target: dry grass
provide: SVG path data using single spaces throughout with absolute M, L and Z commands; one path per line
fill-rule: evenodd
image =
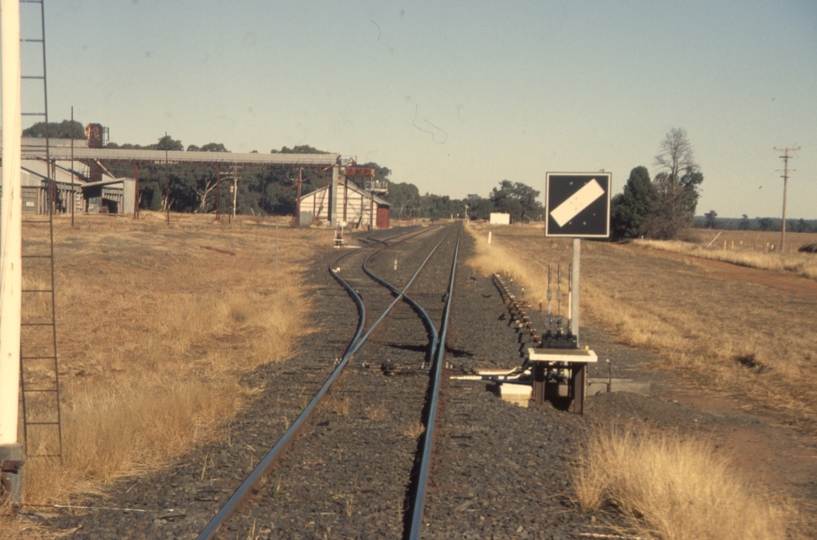
M 380 406 L 375 407 L 370 407 L 366 409 L 364 413 L 366 418 L 367 419 L 374 422 L 383 420 L 389 418 L 389 414 L 385 407 Z
M 817 279 L 817 255 L 793 251 L 779 252 L 747 248 L 742 245 L 724 240 L 722 244 L 714 243 L 710 248 L 703 244 L 697 244 L 688 242 L 674 241 L 636 240 L 634 244 L 654 249 L 659 249 L 697 257 L 721 261 L 748 267 L 770 270 L 791 272 L 812 279 Z
M 711 243 L 711 247 L 723 249 L 725 244 L 727 250 L 736 249 L 752 251 L 780 251 L 781 232 L 768 231 L 718 230 L 700 229 L 688 229 L 685 234 L 688 240 L 694 243 L 706 245 Z M 786 235 L 786 244 L 785 253 L 796 252 L 799 247 L 803 245 L 817 242 L 817 233 L 795 233 L 788 231 Z
M 35 504 L 63 502 L 79 494 L 104 491 L 104 486 L 120 477 L 156 470 L 175 457 L 220 435 L 220 428 L 258 389 L 241 387 L 238 377 L 263 363 L 278 361 L 291 355 L 297 339 L 309 331 L 302 322 L 309 308 L 300 271 L 318 246 L 329 246 L 330 232 L 279 228 L 277 272 L 274 272 L 274 228 L 249 221 L 226 226 L 212 223 L 212 216 L 177 216 L 169 228 L 156 215 L 146 214 L 138 221 L 81 215 L 74 230 L 66 220 L 56 224 L 57 299 L 64 444 L 62 465 L 40 458 L 27 460 L 24 502 Z
M 335 415 L 344 417 L 349 415 L 351 408 L 351 402 L 348 397 L 330 396 L 323 405 L 323 409 Z
M 423 435 L 425 428 L 424 424 L 420 422 L 416 422 L 408 426 L 403 432 L 404 436 L 411 439 L 416 439 Z
M 49 538 L 53 538 L 53 533 L 49 533 L 39 524 L 29 522 L 17 517 L 13 517 L 5 514 L 6 509 L 0 504 L 0 540 L 37 540 Z
M 573 473 L 576 502 L 584 512 L 590 512 L 605 508 L 622 517 L 632 533 L 662 540 L 766 540 L 787 538 L 784 511 L 753 490 L 729 465 L 727 459 L 716 454 L 710 445 L 696 440 L 684 440 L 677 436 L 637 434 L 632 431 L 599 430 L 588 439 L 575 460 Z
M 604 328 L 625 344 L 658 351 L 656 367 L 673 369 L 693 383 L 741 397 L 745 406 L 755 406 L 772 411 L 782 420 L 812 432 L 817 431 L 817 372 L 813 371 L 814 349 L 814 315 L 817 311 L 817 298 L 709 276 L 702 267 L 606 243 L 582 242 L 582 321 Z M 544 239 L 541 227 L 469 227 L 476 241 L 476 256 L 466 263 L 485 274 L 498 272 L 519 281 L 533 298 L 545 298 L 548 263 L 561 263 L 564 270 L 571 259 L 572 249 L 570 240 Z M 627 474 L 637 474 L 639 460 L 630 455 L 631 467 Z M 741 515 L 721 515 L 726 523 L 740 522 Z M 690 534 L 663 538 L 707 538 Z M 487 245 L 487 230 L 493 231 L 493 244 Z M 736 507 L 721 507 L 724 513 L 741 511 Z M 652 534 L 659 530 L 657 525 L 649 525 Z M 654 489 L 662 490 L 660 482 Z
M 673 368 L 698 384 L 743 396 L 749 403 L 774 410 L 806 429 L 817 430 L 817 372 L 813 371 L 814 349 L 814 314 L 817 310 L 817 298 L 711 277 L 699 267 L 678 261 L 652 256 L 608 243 L 584 242 L 582 246 L 582 319 L 605 328 L 624 344 L 656 350 L 660 353 L 660 367 Z M 520 281 L 537 298 L 545 298 L 547 264 L 561 262 L 564 270 L 571 258 L 572 248 L 568 240 L 543 239 L 541 229 L 518 227 L 493 228 L 493 244 L 487 245 L 487 230 L 471 227 L 477 243 L 477 255 L 468 263 L 484 273 L 502 272 Z

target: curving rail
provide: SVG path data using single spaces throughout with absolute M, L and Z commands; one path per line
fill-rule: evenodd
M 405 294 L 431 257 L 448 236 L 447 234 L 434 247 L 417 270 L 401 290 L 367 272 L 374 279 L 394 292 L 396 296 L 382 314 L 369 328 L 365 334 L 361 335 L 365 324 L 366 314 L 361 296 L 334 270 L 340 261 L 355 252 L 351 251 L 334 260 L 329 267 L 330 274 L 341 284 L 356 304 L 359 315 L 359 321 L 355 334 L 345 352 L 342 359 L 306 407 L 273 447 L 264 457 L 231 496 L 198 537 L 199 540 L 209 540 L 214 536 L 224 522 L 230 517 L 247 495 L 251 492 L 252 488 L 263 476 L 308 420 L 316 409 L 321 400 L 346 366 L 353 355 L 363 345 L 374 330 L 385 318 L 398 302 L 407 298 Z M 366 262 L 374 255 L 390 246 L 386 246 L 367 257 Z M 410 304 L 414 307 L 419 305 L 412 300 Z M 436 330 L 432 346 L 436 344 Z M 417 235 L 410 233 L 409 238 Z M 417 234 L 429 231 L 425 230 Z
M 439 342 L 436 348 L 436 355 L 434 359 L 431 395 L 418 477 L 416 483 L 416 489 L 412 506 L 412 517 L 407 537 L 412 540 L 419 539 L 422 529 L 422 520 L 429 475 L 434 439 L 434 430 L 439 400 L 445 351 L 445 345 L 449 322 L 449 318 L 453 294 L 460 240 L 461 230 L 459 228 L 451 270 L 448 291 L 439 336 Z

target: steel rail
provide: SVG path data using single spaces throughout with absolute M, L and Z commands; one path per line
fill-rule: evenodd
M 334 269 L 339 261 L 355 252 L 351 251 L 335 259 L 329 267 L 330 274 L 336 279 L 352 298 L 357 307 L 360 318 L 355 334 L 340 362 L 326 381 L 288 429 L 231 496 L 198 537 L 198 540 L 209 540 L 216 534 L 221 526 L 233 513 L 255 485 L 293 439 L 311 416 L 323 397 L 342 372 L 351 357 L 365 342 L 374 330 L 400 300 L 431 257 L 448 235 L 448 234 L 435 246 L 402 290 L 381 315 L 361 337 L 361 333 L 365 323 L 365 308 L 360 296 Z M 377 252 L 385 250 L 387 246 Z M 372 253 L 366 260 L 372 257 Z
M 398 234 L 390 236 L 382 240 L 373 236 L 367 236 L 362 239 L 358 239 L 358 241 L 367 242 L 367 248 L 368 246 L 368 241 L 379 243 L 384 245 L 384 248 L 396 245 L 416 236 L 418 236 L 424 233 L 432 231 L 440 227 L 440 225 L 436 225 L 429 228 L 421 228 L 418 230 L 411 230 L 407 232 L 402 232 Z M 388 243 L 396 238 L 400 238 L 405 237 L 397 242 Z
M 427 312 L 414 300 L 410 296 L 403 294 L 403 300 L 411 306 L 422 320 L 429 334 L 429 360 L 431 360 L 434 356 L 438 339 L 438 332 L 433 322 Z M 381 285 L 389 289 L 395 294 L 400 294 L 400 290 L 396 287 L 375 274 L 368 268 L 368 263 L 371 258 L 381 252 L 376 252 L 371 255 L 364 261 L 363 268 L 364 272 L 372 279 Z
M 436 354 L 433 367 L 434 373 L 426 429 L 424 436 L 420 467 L 416 485 L 415 495 L 412 507 L 412 517 L 408 535 L 409 540 L 416 540 L 420 538 L 424 506 L 428 482 L 434 438 L 434 429 L 436 420 L 442 376 L 446 339 L 449 323 L 449 318 L 453 294 L 461 231 L 460 227 L 457 236 L 457 240 L 452 264 L 445 308 L 439 334 L 439 344 L 436 349 Z
M 349 358 L 363 345 L 382 320 L 387 316 L 397 303 L 404 299 L 405 293 L 425 266 L 432 256 L 449 235 L 450 230 L 434 247 L 429 253 L 409 280 L 402 289 L 398 291 L 397 295 L 381 315 L 369 328 L 364 335 L 351 346 L 347 354 Z M 370 254 L 364 262 L 364 266 L 375 253 L 382 252 L 386 247 L 372 254 Z M 335 275 L 336 279 L 341 280 L 339 276 Z M 345 355 L 344 360 L 348 361 Z

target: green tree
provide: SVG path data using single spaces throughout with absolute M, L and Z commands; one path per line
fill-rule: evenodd
M 811 225 L 802 218 L 798 220 L 790 220 L 787 225 L 787 229 L 793 232 L 811 232 Z
M 230 152 L 223 143 L 216 143 L 213 142 L 206 144 L 199 149 L 199 151 L 206 152 Z
M 692 223 L 700 194 L 699 187 L 704 179 L 694 160 L 693 150 L 685 130 L 677 127 L 669 131 L 660 145 L 659 152 L 654 161 L 663 171 L 655 176 L 654 183 L 658 196 L 655 210 L 647 227 L 649 236 L 660 239 L 671 239 L 676 237 L 680 231 Z
M 463 203 L 468 205 L 468 213 L 470 219 L 481 219 L 488 220 L 490 217 L 490 213 L 497 211 L 492 201 L 475 194 L 469 194 L 463 202 Z
M 502 180 L 497 188 L 493 188 L 489 198 L 497 211 L 509 213 L 513 221 L 524 221 L 539 220 L 539 215 L 543 213 L 543 205 L 536 199 L 540 194 L 540 192 L 520 182 L 513 183 L 508 180 Z
M 613 236 L 617 238 L 637 238 L 647 234 L 647 225 L 654 211 L 657 198 L 657 194 L 646 167 L 641 166 L 631 169 L 630 177 L 624 187 L 623 193 L 615 196 L 611 203 L 611 216 Z
M 166 135 L 161 137 L 155 147 L 156 150 L 179 151 L 183 151 L 184 147 L 180 140 L 174 140 L 170 135 Z
M 85 139 L 85 134 L 83 125 L 74 119 L 73 123 L 69 120 L 63 120 L 61 123 L 49 122 L 47 128 L 49 138 L 61 138 L 68 139 L 72 138 L 81 140 Z M 46 124 L 43 122 L 38 122 L 21 132 L 23 137 L 40 138 L 44 138 L 46 134 Z
M 773 230 L 774 226 L 772 219 L 767 217 L 761 218 L 757 217 L 759 230 L 764 231 L 769 231 Z
M 738 225 L 738 229 L 741 230 L 749 230 L 750 228 L 750 221 L 747 214 L 743 214 L 741 219 Z
M 274 149 L 271 150 L 271 153 L 298 154 L 326 154 L 331 153 L 326 151 L 322 151 L 308 145 L 299 145 L 295 146 L 291 149 L 285 146 L 279 151 Z
M 386 198 L 391 203 L 391 215 L 397 219 L 402 219 L 416 216 L 421 203 L 419 190 L 415 185 L 408 183 L 392 183 L 389 184 L 389 192 Z
M 705 224 L 705 228 L 713 229 L 716 228 L 716 222 L 717 214 L 715 210 L 711 210 L 704 215 L 706 220 Z

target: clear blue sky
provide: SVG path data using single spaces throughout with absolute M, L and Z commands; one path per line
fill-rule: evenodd
M 813 0 L 667 1 L 387 2 L 338 2 L 173 0 L 46 0 L 50 119 L 68 119 L 73 104 L 77 120 L 107 125 L 113 142 L 150 144 L 166 133 L 186 145 L 221 141 L 231 151 L 244 152 L 305 144 L 391 167 L 393 181 L 414 183 L 421 190 L 461 198 L 472 192 L 484 196 L 504 178 L 542 190 L 546 171 L 612 171 L 615 191 L 621 190 L 633 166 L 644 165 L 655 175 L 654 157 L 661 139 L 674 126 L 686 129 L 705 179 L 698 214 L 714 209 L 721 216 L 780 216 L 782 201 L 781 161 L 773 147 L 801 145 L 789 185 L 789 217 L 817 218 L 817 3 Z

